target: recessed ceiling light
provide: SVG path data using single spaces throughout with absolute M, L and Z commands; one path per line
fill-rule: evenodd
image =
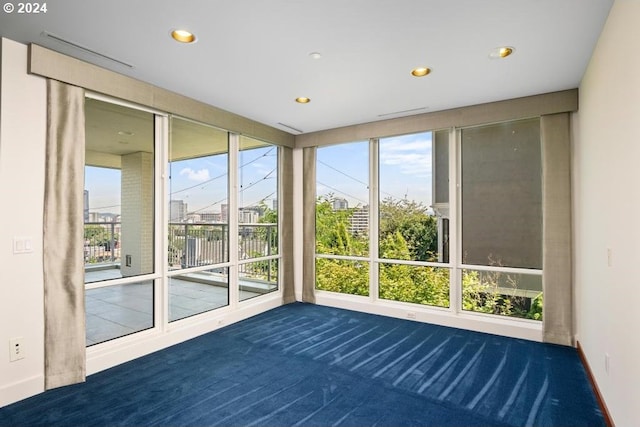
M 310 57 L 314 59 L 320 59 L 322 57 L 321 53 L 317 52 L 313 52 L 309 54 Z
M 182 43 L 191 43 L 195 42 L 196 38 L 194 34 L 188 31 L 184 30 L 173 30 L 171 33 L 171 37 L 175 40 Z
M 304 97 L 299 97 L 294 100 L 298 103 L 305 104 L 310 102 L 311 100 L 310 98 Z
M 117 131 L 118 135 L 125 136 L 134 136 L 135 134 L 134 132 L 128 131 Z
M 502 46 L 504 47 L 499 47 L 495 48 L 490 52 L 489 57 L 492 59 L 498 59 L 505 58 L 509 56 L 514 53 L 515 49 L 514 47 L 506 46 Z
M 412 75 L 416 77 L 422 77 L 427 75 L 430 74 L 431 70 L 430 68 L 426 67 L 420 67 L 413 69 L 411 72 Z

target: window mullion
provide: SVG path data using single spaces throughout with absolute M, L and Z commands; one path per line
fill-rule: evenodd
M 451 128 L 449 132 L 449 213 L 450 217 L 449 222 L 449 263 L 451 267 L 450 276 L 450 310 L 455 313 L 461 312 L 462 289 L 461 270 L 459 267 L 461 262 L 461 236 L 460 213 L 461 188 L 460 187 L 461 177 L 460 166 L 461 162 L 460 155 L 460 131 L 455 128 Z
M 170 133 L 169 129 L 170 123 L 168 117 L 155 115 L 155 140 L 157 156 L 155 162 L 156 167 L 155 188 L 155 232 L 156 240 L 159 244 L 155 245 L 155 256 L 156 272 L 162 272 L 159 279 L 155 279 L 154 294 L 154 325 L 163 331 L 167 329 L 169 319 L 168 298 L 168 279 L 166 273 L 168 269 L 168 232 L 169 180 L 169 157 Z
M 229 237 L 228 245 L 229 251 L 229 261 L 230 265 L 229 272 L 229 305 L 236 308 L 239 302 L 238 249 L 239 245 L 238 220 L 238 193 L 239 189 L 238 182 L 239 167 L 238 169 L 239 145 L 239 134 L 229 133 L 229 144 L 228 169 L 229 173 L 228 206 L 228 215 Z
M 379 156 L 379 140 L 376 138 L 371 138 L 369 145 L 369 229 L 369 286 L 370 300 L 374 302 L 378 300 L 379 292 L 379 270 L 378 266 L 379 242 L 378 236 L 379 226 Z

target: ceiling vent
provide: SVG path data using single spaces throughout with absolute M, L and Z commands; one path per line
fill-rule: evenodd
M 109 61 L 128 68 L 134 68 L 133 65 L 123 61 L 114 58 L 103 54 L 91 49 L 74 42 L 69 41 L 61 37 L 51 33 L 44 31 L 41 34 L 41 36 L 59 43 L 83 52 Z

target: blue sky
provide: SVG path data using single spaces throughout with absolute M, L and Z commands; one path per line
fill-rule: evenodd
M 432 153 L 432 132 L 380 139 L 380 198 L 391 196 L 397 199 L 405 197 L 421 202 L 427 206 L 431 205 Z M 227 171 L 228 155 L 223 154 L 194 159 L 172 162 L 170 166 L 170 188 L 171 198 L 186 201 L 189 211 L 220 212 L 220 205 L 228 202 L 228 177 Z M 317 195 L 331 194 L 348 199 L 350 207 L 368 204 L 368 141 L 319 148 L 317 159 Z M 242 190 L 239 195 L 239 206 L 254 206 L 263 201 L 271 208 L 276 197 L 277 179 L 277 147 L 266 147 L 241 151 L 239 157 L 239 183 Z M 120 171 L 116 169 L 85 167 L 85 189 L 89 190 L 90 211 L 120 214 Z
M 227 172 L 228 154 L 224 154 L 174 162 L 170 163 L 170 188 L 171 198 L 186 201 L 189 211 L 220 212 L 220 205 L 228 202 L 228 176 Z M 241 151 L 239 157 L 239 184 L 242 190 L 239 194 L 239 206 L 255 206 L 263 200 L 271 208 L 276 197 L 277 179 L 277 147 L 264 147 L 255 149 Z M 121 178 L 120 170 L 87 166 L 85 170 L 85 187 L 89 192 L 90 212 L 113 213 L 120 214 Z
M 379 169 L 381 198 L 392 197 L 396 199 L 406 198 L 421 202 L 427 206 L 432 204 L 432 189 L 431 185 L 432 175 L 432 132 L 400 136 L 380 139 L 379 150 L 380 165 Z M 333 193 L 335 197 L 346 198 L 351 206 L 368 204 L 368 173 L 369 153 L 368 142 L 357 142 L 319 148 L 317 154 L 317 195 L 321 196 Z

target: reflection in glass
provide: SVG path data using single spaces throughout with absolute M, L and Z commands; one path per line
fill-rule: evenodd
M 242 301 L 278 290 L 278 259 L 268 259 L 259 261 L 244 263 L 239 265 L 239 300 Z
M 462 304 L 463 310 L 513 317 L 523 318 L 542 321 L 543 309 L 542 276 L 491 271 L 462 270 Z
M 210 270 L 186 273 L 172 276 L 169 279 L 169 320 L 170 322 L 188 317 L 228 305 L 229 301 L 229 279 L 228 268 L 215 268 Z
M 85 294 L 86 328 L 86 342 L 88 346 L 114 339 L 154 327 L 153 304 L 153 281 L 142 282 L 123 285 L 109 286 L 86 290 Z
M 379 297 L 383 299 L 443 307 L 449 307 L 449 291 L 450 269 L 444 268 L 388 263 L 380 263 L 379 268 Z

